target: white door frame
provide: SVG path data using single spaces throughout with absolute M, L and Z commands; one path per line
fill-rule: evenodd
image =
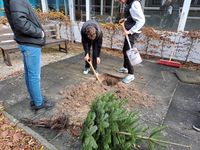
M 75 11 L 74 4 L 74 0 L 68 0 L 69 11 L 70 19 L 71 21 L 75 21 Z

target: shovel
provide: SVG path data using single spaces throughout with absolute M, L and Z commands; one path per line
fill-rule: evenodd
M 96 78 L 99 82 L 100 84 L 101 82 L 92 64 L 91 61 L 87 60 L 87 61 L 89 64 Z
M 128 52 L 127 50 L 127 55 L 131 64 L 134 65 L 136 65 L 142 62 L 142 59 L 137 49 L 132 47 L 128 36 L 129 35 L 125 34 L 127 42 L 128 42 L 129 48 Z M 121 25 L 123 29 L 124 33 L 125 33 L 125 29 L 126 31 L 124 24 L 125 20 L 123 20 L 119 22 Z

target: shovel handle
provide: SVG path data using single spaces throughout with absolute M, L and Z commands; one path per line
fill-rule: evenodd
M 121 24 L 121 25 L 125 34 L 128 44 L 130 49 L 132 49 L 130 41 L 128 36 L 125 32 L 126 30 L 124 24 L 125 20 L 119 23 Z
M 92 61 L 87 60 L 87 61 L 89 64 L 97 80 L 101 83 L 99 78 L 91 62 Z

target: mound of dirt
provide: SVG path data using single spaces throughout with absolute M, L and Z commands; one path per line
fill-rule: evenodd
M 82 124 L 87 115 L 88 111 L 90 110 L 90 106 L 93 100 L 95 100 L 95 97 L 102 95 L 104 93 L 111 91 L 115 92 L 117 96 L 118 96 L 122 99 L 124 99 L 128 100 L 128 102 L 126 106 L 128 110 L 136 105 L 137 105 L 145 107 L 151 107 L 156 104 L 154 98 L 144 93 L 140 92 L 132 85 L 131 86 L 120 83 L 121 79 L 119 78 L 108 75 L 103 75 L 100 77 L 101 83 L 97 81 L 91 80 L 87 82 L 85 82 L 79 85 L 75 85 L 73 86 L 67 87 L 62 91 L 59 93 L 61 94 L 63 98 L 57 105 L 56 111 L 57 109 L 58 111 L 58 115 L 62 113 L 62 114 L 65 113 L 70 116 L 69 119 L 70 124 L 73 124 L 78 125 Z

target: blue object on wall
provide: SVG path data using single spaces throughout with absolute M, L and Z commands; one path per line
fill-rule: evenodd
M 0 0 L 0 16 L 4 16 L 4 11 L 3 0 Z

